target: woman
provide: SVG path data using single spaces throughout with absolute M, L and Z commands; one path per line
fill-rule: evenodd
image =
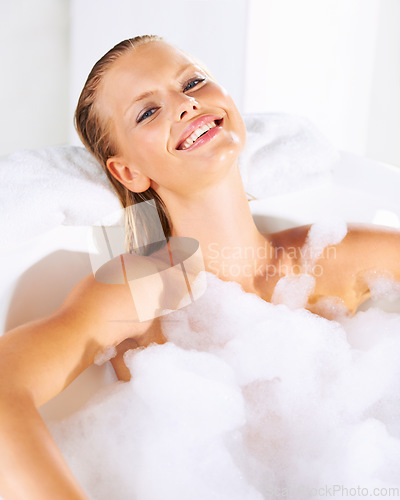
M 200 243 L 205 269 L 218 275 L 221 279 L 238 281 L 245 290 L 270 301 L 277 281 L 286 274 L 303 270 L 304 263 L 300 250 L 306 239 L 309 227 L 302 227 L 270 235 L 262 235 L 254 225 L 236 162 L 245 142 L 245 126 L 232 100 L 203 67 L 183 52 L 155 37 L 145 36 L 122 42 L 104 56 L 94 67 L 81 94 L 76 113 L 77 129 L 85 145 L 103 165 L 124 207 L 148 199 L 155 199 L 166 237 L 193 237 Z M 0 341 L 0 493 L 6 499 L 83 499 L 88 498 L 71 473 L 36 409 L 61 391 L 95 360 L 96 355 L 108 346 L 117 346 L 118 355 L 111 361 L 120 380 L 129 380 L 130 374 L 122 360 L 122 354 L 130 348 L 164 340 L 158 319 L 140 322 L 127 284 L 105 284 L 89 275 L 74 288 L 55 314 L 7 332 Z M 368 296 L 367 278 L 370 272 L 388 273 L 400 282 L 399 233 L 352 228 L 335 248 L 335 254 L 323 255 L 317 260 L 321 270 L 315 278 L 315 287 L 309 299 L 309 308 L 317 312 L 320 298 L 332 296 L 353 313 Z M 115 318 L 127 319 L 119 323 Z

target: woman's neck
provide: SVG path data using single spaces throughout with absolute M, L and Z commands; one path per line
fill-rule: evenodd
M 272 247 L 268 241 L 258 230 L 253 219 L 237 165 L 222 182 L 185 199 L 172 198 L 167 205 L 173 223 L 172 236 L 182 236 L 191 237 L 199 241 L 206 270 L 215 274 L 222 279 L 238 281 L 247 288 L 254 282 L 255 275 L 260 273 L 261 269 L 260 264 L 265 265 L 271 260 L 272 252 Z

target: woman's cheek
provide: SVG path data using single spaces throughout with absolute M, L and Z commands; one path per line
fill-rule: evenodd
M 161 140 L 160 132 L 150 127 L 145 128 L 140 134 L 136 136 L 135 141 L 136 146 L 137 144 L 137 150 L 141 152 L 144 156 L 149 158 L 153 156 L 158 152 L 159 152 L 162 145 L 160 144 Z
M 151 178 L 157 177 L 159 173 L 159 168 L 165 161 L 166 142 L 167 138 L 159 128 L 155 128 L 148 127 L 139 134 L 135 136 L 135 140 L 132 144 L 132 149 L 134 149 L 140 164 L 145 172 L 146 171 Z

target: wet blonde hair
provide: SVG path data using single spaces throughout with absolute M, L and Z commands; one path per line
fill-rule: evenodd
M 74 118 L 75 127 L 81 140 L 86 147 L 101 164 L 118 196 L 125 213 L 126 247 L 128 252 L 135 252 L 139 242 L 152 241 L 151 234 L 151 227 L 143 223 L 139 224 L 142 231 L 144 227 L 147 234 L 138 235 L 137 226 L 132 206 L 143 201 L 154 200 L 164 233 L 167 240 L 171 235 L 172 223 L 166 207 L 163 201 L 151 187 L 142 193 L 135 193 L 129 190 L 112 175 L 106 165 L 107 160 L 111 157 L 117 155 L 117 145 L 111 133 L 111 119 L 102 117 L 96 105 L 100 85 L 104 76 L 116 60 L 140 46 L 155 41 L 162 41 L 161 37 L 154 35 L 144 35 L 125 40 L 117 44 L 95 63 L 87 79 L 79 98 Z

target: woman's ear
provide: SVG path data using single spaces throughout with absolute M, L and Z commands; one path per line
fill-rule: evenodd
M 107 160 L 106 165 L 111 175 L 115 178 L 129 190 L 137 193 L 146 191 L 150 187 L 151 181 L 147 176 L 143 175 L 140 171 L 129 166 L 121 158 L 117 157 L 112 157 Z

